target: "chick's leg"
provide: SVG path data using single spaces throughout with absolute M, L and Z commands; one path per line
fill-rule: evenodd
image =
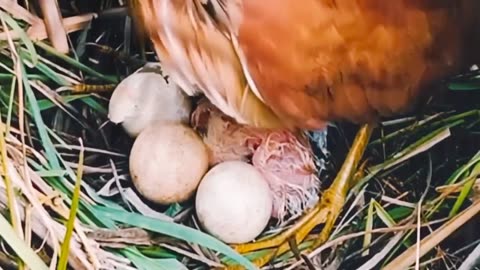
M 273 256 L 281 254 L 289 250 L 289 244 L 285 241 L 294 235 L 297 243 L 303 241 L 313 228 L 322 223 L 326 224 L 313 246 L 317 246 L 327 240 L 337 218 L 343 207 L 350 184 L 351 179 L 356 171 L 364 152 L 370 138 L 373 127 L 368 124 L 362 126 L 358 132 L 346 158 L 339 172 L 330 187 L 324 193 L 318 204 L 298 221 L 294 226 L 283 233 L 271 238 L 253 243 L 244 244 L 233 246 L 238 252 L 243 253 L 267 248 L 278 247 L 255 263 L 258 265 L 263 265 L 269 261 Z

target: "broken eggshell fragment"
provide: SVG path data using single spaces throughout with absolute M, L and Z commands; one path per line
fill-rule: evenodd
M 124 79 L 115 89 L 110 99 L 108 117 L 110 121 L 116 124 L 121 124 L 129 136 L 133 137 L 137 137 L 142 130 L 156 122 L 168 122 L 188 124 L 192 106 L 189 99 L 177 85 L 172 82 L 167 83 L 164 77 L 158 73 L 154 72 L 136 72 Z

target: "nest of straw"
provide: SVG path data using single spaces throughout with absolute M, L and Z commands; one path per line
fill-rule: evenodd
M 163 206 L 153 205 L 139 196 L 131 184 L 128 173 L 128 154 L 132 141 L 121 129 L 107 121 L 106 110 L 110 93 L 118 82 L 148 61 L 157 61 L 148 43 L 135 28 L 120 2 L 112 1 L 40 1 L 36 2 L 0 0 L 0 210 L 0 264 L 2 268 L 25 269 L 182 269 L 208 269 L 234 264 L 251 266 L 250 261 L 261 255 L 262 251 L 241 255 L 223 243 L 200 230 L 194 213 L 192 202 Z M 360 172 L 330 239 L 322 246 L 303 257 L 298 255 L 311 244 L 316 231 L 292 251 L 277 257 L 263 269 L 301 269 L 312 265 L 341 269 L 371 269 L 406 264 L 434 269 L 469 268 L 478 259 L 480 236 L 478 229 L 480 156 L 478 92 L 478 71 L 473 70 L 442 84 L 451 89 L 446 96 L 433 99 L 423 112 L 383 122 L 372 137 L 367 153 L 368 161 Z M 328 129 L 328 151 L 314 150 L 317 159 L 322 159 L 322 185 L 327 186 L 341 164 L 352 138 L 354 129 L 342 124 Z M 280 224 L 272 223 L 261 237 L 279 234 L 293 223 L 294 219 Z M 235 158 L 259 150 L 246 147 Z M 259 154 L 257 161 L 261 163 L 264 158 Z

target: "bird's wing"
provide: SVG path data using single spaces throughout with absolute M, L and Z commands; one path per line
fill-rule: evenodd
M 387 116 L 406 110 L 423 91 L 423 85 L 456 71 L 464 59 L 464 25 L 469 24 L 469 18 L 476 18 L 479 0 L 397 0 L 393 1 L 375 0 L 301 0 L 223 0 L 141 0 L 140 7 L 144 23 L 164 68 L 175 81 L 190 95 L 202 93 L 221 110 L 241 123 L 265 127 L 273 127 L 283 123 L 304 128 L 320 128 L 326 121 L 345 120 L 360 122 L 376 120 L 380 116 Z
M 241 5 L 241 1 L 224 1 L 220 0 L 210 1 L 195 0 L 187 1 L 155 0 L 144 0 L 139 2 L 139 7 L 143 23 L 152 41 L 164 69 L 168 74 L 187 94 L 192 95 L 203 93 L 211 102 L 228 115 L 234 118 L 240 123 L 266 127 L 277 127 L 283 124 L 274 113 L 262 102 L 249 85 L 232 38 L 235 40 L 235 33 L 240 19 L 241 13 L 235 13 L 236 3 Z M 208 11 L 208 4 L 212 8 L 215 18 Z
M 245 55 L 249 75 L 253 78 L 263 100 L 282 120 L 295 123 L 299 126 L 308 128 L 320 126 L 322 121 L 343 120 L 362 122 L 377 120 L 379 116 L 388 116 L 410 109 L 421 94 L 425 93 L 425 85 L 457 70 L 463 59 L 462 44 L 464 40 L 462 17 L 473 17 L 465 4 L 479 0 L 438 1 L 432 0 L 302 0 L 242 0 L 244 17 L 239 28 L 238 40 L 241 50 Z

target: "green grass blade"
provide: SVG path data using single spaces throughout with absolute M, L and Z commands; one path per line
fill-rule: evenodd
M 105 216 L 115 221 L 134 226 L 139 227 L 162 234 L 166 235 L 192 243 L 195 243 L 211 249 L 230 257 L 248 269 L 256 269 L 256 267 L 247 259 L 239 254 L 226 244 L 211 236 L 202 232 L 189 227 L 171 222 L 168 222 L 148 217 L 135 213 L 107 208 L 99 206 L 92 206 L 98 216 Z
M 47 110 L 52 108 L 56 108 L 57 107 L 51 100 L 47 99 L 42 99 L 37 101 L 40 111 L 42 111 Z M 85 94 L 81 95 L 68 95 L 62 96 L 63 102 L 67 103 L 88 97 L 90 96 L 88 95 Z
M 71 85 L 71 83 L 57 73 L 51 68 L 45 64 L 39 61 L 35 67 L 35 68 L 42 73 L 48 78 L 57 84 L 62 86 L 66 86 Z M 20 54 L 23 58 L 27 60 L 32 61 L 32 56 L 28 54 L 25 52 L 21 51 Z
M 470 193 L 480 172 L 480 162 L 475 165 L 472 171 L 467 178 L 468 179 L 466 183 L 464 185 L 451 210 L 449 214 L 449 218 L 451 218 L 455 216 L 458 212 L 463 204 L 468 198 L 468 196 Z
M 14 74 L 0 73 L 0 83 L 9 83 L 16 79 L 16 77 Z M 31 80 L 35 80 L 44 81 L 42 82 L 48 81 L 48 77 L 44 75 L 38 74 L 28 74 L 28 78 Z
M 400 206 L 398 206 L 388 211 L 388 216 L 390 216 L 393 220 L 395 222 L 407 217 L 412 214 L 413 209 L 408 207 Z
M 0 10 L 0 16 L 13 30 L 17 32 L 20 36 L 21 41 L 24 43 L 31 55 L 31 60 L 33 65 L 36 65 L 38 62 L 38 55 L 33 44 L 31 40 L 25 32 L 12 17 Z
M 463 91 L 476 90 L 480 90 L 480 80 L 468 80 L 470 81 L 458 82 L 450 83 L 448 87 L 449 87 L 450 90 L 457 91 Z
M 83 98 L 81 101 L 83 102 L 96 111 L 104 115 L 107 115 L 108 113 L 107 109 L 105 109 L 105 106 L 101 104 L 91 96 L 90 96 Z
M 448 184 L 453 184 L 457 182 L 462 176 L 466 174 L 469 169 L 479 162 L 480 162 L 480 151 L 478 152 L 477 152 L 475 156 L 471 158 L 469 162 L 461 167 L 455 171 L 452 175 L 446 182 Z
M 58 269 L 61 270 L 67 270 L 68 259 L 70 248 L 70 243 L 75 223 L 77 210 L 79 205 L 80 190 L 83 173 L 84 154 L 82 141 L 80 140 L 81 149 L 79 155 L 78 168 L 76 178 L 75 185 L 72 198 L 72 202 L 70 208 L 69 219 L 67 223 L 65 237 L 64 235 L 64 240 L 61 247 L 61 252 Z
M 0 235 L 3 239 L 8 244 L 30 269 L 35 270 L 47 270 L 49 269 L 45 263 L 41 259 L 31 248 L 27 246 L 23 240 L 18 237 L 14 230 L 4 216 L 0 214 Z
M 149 270 L 153 269 L 164 270 L 189 270 L 185 266 L 175 259 L 156 259 L 147 257 L 142 254 L 137 250 L 132 248 L 127 248 L 122 253 L 140 270 Z
M 367 213 L 366 224 L 365 231 L 371 231 L 373 228 L 373 217 L 374 211 L 373 213 L 374 207 L 374 199 L 370 199 L 369 207 Z M 365 249 L 363 253 L 362 252 L 362 256 L 366 256 L 370 253 L 368 248 L 371 244 L 372 240 L 372 234 L 367 232 L 364 236 L 363 243 L 362 247 Z
M 111 83 L 118 83 L 118 79 L 116 77 L 112 76 L 107 76 L 102 74 L 87 66 L 68 56 L 57 52 L 55 49 L 42 42 L 37 42 L 36 45 L 52 55 L 81 70 L 90 75 Z
M 22 74 L 23 82 L 28 103 L 28 104 L 33 115 L 33 119 L 38 130 L 41 141 L 43 146 L 46 153 L 47 158 L 51 166 L 56 170 L 61 169 L 59 162 L 57 158 L 56 151 L 50 138 L 47 131 L 45 124 L 41 115 L 40 109 L 38 106 L 37 100 L 34 94 L 27 77 L 24 64 L 22 62 L 20 66 Z
M 36 172 L 34 173 L 43 178 L 46 177 L 63 177 L 67 174 L 66 170 L 40 170 L 38 171 L 34 171 Z
M 375 208 L 375 210 L 377 214 L 384 224 L 388 226 L 387 227 L 391 228 L 395 226 L 395 222 L 391 215 L 385 210 L 381 204 L 376 201 L 374 201 L 373 204 Z
M 177 259 L 183 257 L 173 253 L 167 249 L 163 247 L 156 245 L 152 245 L 154 246 L 137 246 L 138 251 L 147 257 L 165 259 Z

